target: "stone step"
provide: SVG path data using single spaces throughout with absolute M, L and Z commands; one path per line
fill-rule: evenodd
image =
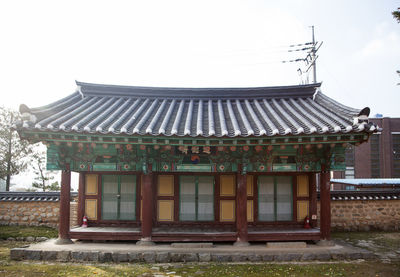
M 214 247 L 213 243 L 171 243 L 171 247 L 178 248 L 210 248 Z
M 292 248 L 296 249 L 297 248 L 307 248 L 307 244 L 304 242 L 267 242 L 266 245 L 266 247 L 271 248 L 275 248 L 279 249 L 279 248 L 283 249 Z

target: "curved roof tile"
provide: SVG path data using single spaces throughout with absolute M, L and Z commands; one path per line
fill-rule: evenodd
M 30 109 L 25 106 L 21 112 L 33 115 L 19 125 L 20 129 L 36 130 L 54 132 L 59 131 L 68 132 L 135 135 L 152 135 L 206 137 L 214 136 L 219 137 L 292 135 L 319 133 L 317 134 L 356 132 L 372 132 L 377 129 L 373 124 L 354 123 L 354 118 L 358 116 L 360 110 L 347 107 L 324 95 L 319 90 L 320 84 L 274 87 L 242 88 L 171 88 L 137 87 L 91 84 L 77 82 L 78 91 L 54 103 L 42 107 Z

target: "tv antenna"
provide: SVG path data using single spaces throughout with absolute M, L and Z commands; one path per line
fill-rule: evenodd
M 297 71 L 301 78 L 301 83 L 309 84 L 309 77 L 308 79 L 310 69 L 312 68 L 313 76 L 313 83 L 317 83 L 316 65 L 316 61 L 318 58 L 317 52 L 324 42 L 319 42 L 315 40 L 314 26 L 310 26 L 312 33 L 312 41 L 303 44 L 293 45 L 294 46 L 307 46 L 299 49 L 292 49 L 287 52 L 303 51 L 307 52 L 305 58 L 299 58 L 291 60 L 283 61 L 281 63 L 303 62 L 303 65 L 299 67 Z M 303 76 L 305 76 L 305 80 L 303 80 Z

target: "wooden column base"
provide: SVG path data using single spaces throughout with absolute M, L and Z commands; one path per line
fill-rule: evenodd
M 60 245 L 73 244 L 73 241 L 71 239 L 67 238 L 58 238 L 55 242 L 56 245 Z
M 144 238 L 140 239 L 139 241 L 137 241 L 136 245 L 143 246 L 153 246 L 156 244 L 150 239 L 152 238 Z
M 237 247 L 245 247 L 250 246 L 250 243 L 247 241 L 240 241 L 239 238 L 238 239 L 233 245 Z

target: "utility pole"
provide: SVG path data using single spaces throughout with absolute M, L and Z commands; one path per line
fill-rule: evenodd
M 304 68 L 299 67 L 297 71 L 301 79 L 302 84 L 306 83 L 307 85 L 309 82 L 309 74 L 312 67 L 313 71 L 313 79 L 312 81 L 314 84 L 317 83 L 316 69 L 316 61 L 318 58 L 317 52 L 324 42 L 319 42 L 315 40 L 314 26 L 309 26 L 312 30 L 312 42 L 308 42 L 300 44 L 294 44 L 289 46 L 290 49 L 287 51 L 292 53 L 296 52 L 300 54 L 302 52 L 306 52 L 306 58 L 299 58 L 282 61 L 282 63 L 291 63 L 304 62 Z M 303 76 L 307 76 L 304 81 Z
M 314 30 L 314 26 L 315 25 L 311 26 L 312 30 L 312 52 L 313 68 L 313 83 L 317 83 L 316 72 L 316 50 L 315 45 L 316 47 L 315 41 Z

